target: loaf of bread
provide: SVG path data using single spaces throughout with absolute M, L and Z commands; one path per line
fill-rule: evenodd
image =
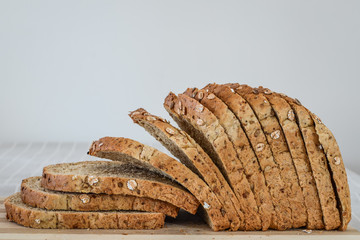
M 284 230 L 296 228 L 335 230 L 346 230 L 351 218 L 351 203 L 346 171 L 339 147 L 333 134 L 318 117 L 297 100 L 263 87 L 254 88 L 244 84 L 232 83 L 219 85 L 214 83 L 201 88 L 189 88 L 181 94 L 169 93 L 164 102 L 165 109 L 178 125 L 180 129 L 161 117 L 152 114 L 140 108 L 128 114 L 134 122 L 142 127 L 171 152 L 178 160 L 154 148 L 131 139 L 120 137 L 105 137 L 91 143 L 88 154 L 114 161 L 94 161 L 58 164 L 44 167 L 43 176 L 24 179 L 21 186 L 21 192 L 7 198 L 5 204 L 8 219 L 25 226 L 37 228 L 110 228 L 133 229 L 155 229 L 163 227 L 165 215 L 176 218 L 179 208 L 193 214 L 199 213 L 213 231 L 227 230 Z

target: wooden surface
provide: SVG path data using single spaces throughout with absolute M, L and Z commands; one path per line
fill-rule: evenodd
M 84 239 L 88 240 L 97 239 L 144 239 L 148 240 L 155 239 L 169 239 L 173 240 L 180 239 L 194 239 L 198 240 L 205 239 L 329 239 L 360 239 L 360 232 L 350 227 L 346 232 L 332 231 L 314 231 L 307 233 L 302 229 L 286 231 L 246 232 L 232 232 L 226 231 L 218 232 L 214 232 L 196 216 L 193 216 L 183 211 L 180 212 L 179 216 L 175 219 L 167 218 L 166 223 L 164 228 L 159 230 L 101 230 L 73 229 L 69 230 L 47 229 L 33 229 L 24 227 L 12 222 L 8 222 L 3 202 L 3 198 L 0 198 L 0 239 L 73 239 L 80 240 Z

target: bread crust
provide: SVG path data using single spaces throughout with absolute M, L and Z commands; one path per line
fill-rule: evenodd
M 174 218 L 177 216 L 179 208 L 169 203 L 162 201 L 149 198 L 121 195 L 95 194 L 90 194 L 70 193 L 50 191 L 43 188 L 40 186 L 41 177 L 29 177 L 31 178 L 24 179 L 21 184 L 21 198 L 24 203 L 35 208 L 41 208 L 49 210 L 83 211 L 108 211 L 121 210 L 134 211 L 157 212 L 163 213 Z M 87 200 L 83 202 L 85 198 Z
M 286 187 L 289 201 L 292 213 L 293 228 L 305 227 L 307 223 L 307 214 L 304 202 L 304 197 L 299 184 L 299 180 L 285 139 L 284 134 L 271 106 L 267 99 L 252 88 L 246 85 L 232 84 L 226 84 L 246 100 L 253 110 L 261 126 L 271 150 L 275 161 L 279 166 L 281 178 L 282 178 Z
M 144 179 L 128 176 L 129 177 L 117 176 L 94 176 L 89 173 L 81 174 L 83 173 L 70 174 L 64 173 L 54 173 L 55 168 L 68 169 L 72 166 L 79 167 L 86 167 L 86 165 L 92 164 L 96 167 L 110 168 L 117 164 L 116 168 L 120 170 L 124 165 L 123 163 L 99 161 L 87 161 L 89 162 L 67 163 L 56 164 L 44 167 L 41 182 L 41 186 L 49 190 L 69 192 L 86 193 L 95 193 L 116 194 L 150 198 L 164 201 L 172 204 L 189 212 L 190 213 L 195 214 L 199 204 L 198 200 L 193 195 L 176 183 L 161 177 L 150 179 Z M 128 182 L 135 179 L 137 186 L 132 191 L 128 186 Z M 91 184 L 94 177 L 96 178 L 96 183 Z M 140 169 L 135 170 L 140 172 Z
M 206 140 L 211 146 L 207 148 L 206 144 L 201 144 L 201 139 L 199 139 L 195 133 L 188 132 L 208 153 L 217 164 L 221 170 L 224 176 L 228 181 L 240 203 L 241 207 L 239 214 L 241 222 L 240 229 L 245 230 L 252 230 L 261 229 L 261 221 L 255 199 L 249 183 L 244 173 L 243 166 L 237 157 L 236 152 L 233 147 L 224 130 L 214 115 L 209 110 L 204 107 L 202 111 L 197 111 L 198 102 L 185 94 L 179 94 L 177 98 L 174 94 L 170 93 L 166 99 L 164 105 L 166 109 L 183 130 L 187 129 L 182 124 L 186 122 L 202 134 L 202 136 L 206 136 Z M 214 160 L 214 155 L 218 158 Z M 215 154 L 210 153 L 212 150 Z
M 157 116 L 150 114 L 144 109 L 141 108 L 134 111 L 129 114 L 133 121 L 143 127 L 158 140 L 175 156 L 185 165 L 199 175 L 208 185 L 216 195 L 223 206 L 223 208 L 230 222 L 239 222 L 239 217 L 236 209 L 240 209 L 240 204 L 229 185 L 219 170 L 208 155 L 204 151 L 187 133 L 173 126 L 167 121 Z M 188 160 L 184 160 L 173 147 L 174 146 L 178 147 Z M 171 141 L 172 147 L 166 144 L 165 141 Z
M 6 216 L 9 221 L 12 221 L 24 226 L 33 228 L 68 229 L 118 229 L 158 229 L 164 226 L 165 215 L 161 213 L 133 212 L 118 212 L 114 211 L 104 212 L 86 212 L 64 211 L 49 211 L 28 206 L 22 203 L 20 193 L 17 193 L 5 199 L 4 203 L 6 211 Z
M 89 154 L 94 156 L 103 157 L 113 160 L 121 160 L 119 159 L 115 159 L 114 156 L 106 153 L 116 153 L 116 156 L 121 155 L 131 156 L 133 164 L 137 162 L 149 165 L 170 178 L 179 183 L 191 192 L 196 198 L 196 203 L 200 202 L 203 207 L 207 208 L 205 212 L 209 215 L 208 220 L 212 221 L 208 223 L 214 231 L 223 230 L 229 228 L 229 222 L 222 210 L 222 205 L 214 193 L 202 179 L 185 166 L 173 158 L 149 146 L 143 144 L 131 139 L 125 138 L 116 138 L 106 137 L 94 142 L 90 148 Z M 182 201 L 182 199 L 177 199 L 177 201 Z M 153 187 L 151 191 L 155 191 Z M 180 195 L 176 198 L 181 198 Z
M 224 85 L 210 84 L 204 88 L 216 96 L 223 101 L 236 116 L 239 120 L 246 134 L 257 157 L 260 166 L 264 174 L 267 186 L 270 192 L 275 209 L 276 216 L 273 220 L 274 228 L 281 230 L 285 230 L 291 228 L 293 223 L 291 216 L 291 210 L 288 198 L 287 197 L 285 183 L 281 177 L 279 167 L 274 160 L 269 144 L 267 144 L 267 139 L 255 114 L 247 102 L 239 94 L 232 92 L 230 87 Z

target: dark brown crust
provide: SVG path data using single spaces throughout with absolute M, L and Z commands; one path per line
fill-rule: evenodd
M 340 218 L 339 211 L 337 208 L 335 193 L 332 183 L 327 161 L 326 156 L 323 150 L 320 146 L 319 137 L 316 132 L 313 120 L 308 110 L 296 101 L 283 94 L 279 94 L 275 92 L 271 93 L 286 100 L 292 108 L 303 138 L 316 184 L 318 192 L 323 215 L 323 218 L 326 230 L 330 230 L 337 229 L 340 225 Z M 263 92 L 264 88 L 259 88 L 258 91 Z
M 270 227 L 272 216 L 274 209 L 270 194 L 265 184 L 265 180 L 257 161 L 256 157 L 244 132 L 237 118 L 220 99 L 215 96 L 208 97 L 209 93 L 203 90 L 199 90 L 196 88 L 189 88 L 184 93 L 198 101 L 214 114 L 221 124 L 233 145 L 238 157 L 240 160 L 244 168 L 244 172 L 249 182 L 257 204 L 262 224 L 262 230 L 266 230 Z M 199 97 L 199 92 L 203 95 L 201 99 Z
M 176 121 L 180 121 L 177 119 L 182 119 L 199 131 L 205 136 L 212 147 L 211 147 L 218 157 L 219 167 L 222 171 L 240 202 L 241 208 L 239 214 L 241 222 L 240 229 L 250 230 L 261 229 L 261 220 L 258 211 L 257 205 L 249 183 L 245 176 L 243 167 L 237 156 L 232 144 L 228 138 L 224 130 L 216 118 L 209 110 L 204 107 L 203 111 L 196 111 L 197 106 L 200 103 L 188 96 L 183 94 L 179 94 L 178 99 L 174 94 L 170 93 L 166 99 L 164 105 L 167 111 L 173 116 L 178 115 L 172 118 Z M 192 136 L 199 142 L 195 135 Z M 193 133 L 189 132 L 187 133 L 190 135 Z M 201 124 L 197 123 L 202 120 Z M 204 150 L 208 151 L 205 146 Z M 180 101 L 182 105 L 178 105 Z
M 223 216 L 221 209 L 222 209 L 222 205 L 214 193 L 203 180 L 189 169 L 173 158 L 149 146 L 147 146 L 131 139 L 123 138 L 116 138 L 106 137 L 94 142 L 90 148 L 89 154 L 94 156 L 105 157 L 106 153 L 109 152 L 128 155 L 137 160 L 148 164 L 167 175 L 182 185 L 192 193 L 198 200 L 196 200 L 196 206 L 198 206 L 198 201 L 203 205 L 206 203 L 210 205 L 210 207 L 207 211 L 209 219 L 213 221 L 209 224 L 214 231 L 223 230 L 229 228 L 229 220 Z M 177 200 L 178 201 L 184 200 L 180 195 Z M 156 192 L 154 188 L 150 187 L 153 192 Z
M 6 211 L 6 216 L 9 221 L 12 221 L 24 226 L 34 228 L 68 229 L 80 228 L 87 229 L 158 229 L 164 226 L 165 215 L 161 213 L 131 212 L 82 212 L 60 211 L 48 211 L 36 208 L 33 208 L 20 203 L 20 192 L 6 198 L 4 203 Z
M 239 221 L 236 209 L 240 209 L 240 205 L 229 185 L 219 170 L 202 148 L 185 132 L 173 126 L 165 120 L 149 113 L 141 108 L 134 111 L 129 114 L 133 121 L 146 129 L 146 126 L 151 126 L 151 128 L 156 129 L 162 133 L 162 137 L 153 136 L 158 140 L 166 147 L 161 138 L 165 138 L 173 144 L 180 148 L 189 160 L 191 162 L 190 166 L 186 162 L 182 162 L 204 179 L 204 180 L 216 195 L 223 206 L 227 216 L 229 218 L 230 222 Z M 176 151 L 171 153 L 176 156 Z M 171 147 L 167 149 L 171 152 Z M 170 133 L 168 132 L 170 128 Z M 181 158 L 179 158 L 180 162 Z
M 126 187 L 129 180 L 135 180 L 132 178 L 104 176 L 96 176 L 98 180 L 97 184 L 90 185 L 88 181 L 89 175 L 85 175 L 55 174 L 52 173 L 52 168 L 62 166 L 65 170 L 69 164 L 94 164 L 109 163 L 107 162 L 97 161 L 95 162 L 63 163 L 44 167 L 41 183 L 42 187 L 51 190 L 68 192 L 87 193 L 95 193 L 116 194 L 150 198 L 164 201 L 170 203 L 187 211 L 193 214 L 195 214 L 199 204 L 195 197 L 181 188 L 176 186 L 156 181 L 141 179 L 135 179 L 137 183 L 137 188 L 133 191 Z
M 285 139 L 284 134 L 280 125 L 269 102 L 267 100 L 262 94 L 258 94 L 254 89 L 246 85 L 232 84 L 228 84 L 227 86 L 231 87 L 234 91 L 244 98 L 250 105 L 256 115 L 264 133 L 273 155 L 275 161 L 278 165 L 280 170 L 280 174 L 287 188 L 287 192 L 290 205 L 292 212 L 293 228 L 305 227 L 307 223 L 307 214 L 304 202 L 304 197 L 299 184 L 299 180 Z
M 30 177 L 22 181 L 21 188 L 21 198 L 24 203 L 35 208 L 41 208 L 49 210 L 83 211 L 111 211 L 120 210 L 135 211 L 156 212 L 163 213 L 174 218 L 177 216 L 179 208 L 169 203 L 163 201 L 142 197 L 119 195 L 97 194 L 84 194 L 74 193 L 56 192 L 32 187 L 34 183 L 40 186 L 41 177 Z M 89 201 L 82 202 L 81 198 L 85 198 Z
M 271 105 L 280 124 L 284 134 L 292 157 L 303 193 L 308 215 L 307 229 L 324 229 L 324 224 L 322 218 L 322 212 L 318 193 L 308 157 L 306 151 L 303 139 L 297 123 L 288 119 L 288 113 L 291 109 L 291 106 L 283 99 L 275 94 L 271 94 L 271 90 L 267 90 L 267 94 L 262 93 L 263 91 L 257 90 L 258 94 L 266 98 Z M 246 87 L 246 85 L 242 85 L 240 86 Z
M 265 177 L 267 185 L 269 189 L 275 209 L 276 215 L 273 220 L 274 228 L 281 230 L 292 228 L 291 210 L 285 189 L 285 185 L 280 175 L 279 167 L 274 160 L 269 144 L 267 144 L 266 136 L 263 132 L 254 112 L 245 100 L 238 94 L 232 92 L 230 87 L 224 85 L 210 84 L 205 89 L 214 94 L 226 104 L 229 108 L 237 117 L 246 133 L 253 148 Z M 261 146 L 258 151 L 255 148 Z

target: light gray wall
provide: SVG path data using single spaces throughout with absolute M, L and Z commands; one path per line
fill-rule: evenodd
M 356 124 L 360 116 L 358 104 L 360 68 L 360 1 L 128 1 L 26 1 L 0 0 L 0 141 L 90 141 L 106 135 L 131 137 L 145 142 L 154 141 L 141 128 L 132 124 L 127 112 L 141 106 L 152 112 L 168 117 L 162 107 L 163 100 L 169 91 L 182 92 L 187 87 L 201 87 L 210 82 L 240 82 L 255 86 L 262 85 L 300 99 L 303 104 L 319 115 L 334 133 L 341 147 L 347 167 L 360 171 L 359 146 L 359 128 Z

